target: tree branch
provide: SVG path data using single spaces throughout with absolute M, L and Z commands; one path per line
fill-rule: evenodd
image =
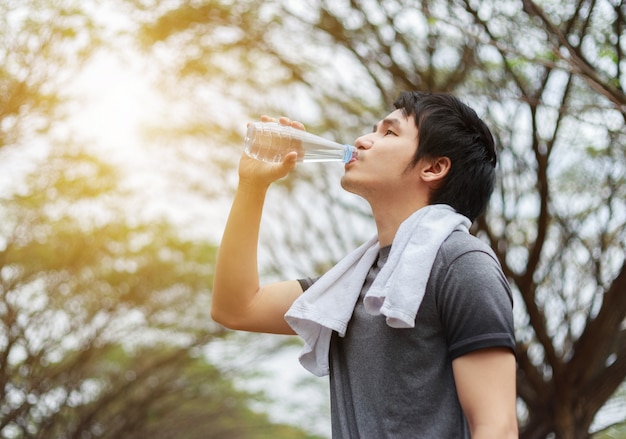
M 621 90 L 610 83 L 601 79 L 594 67 L 583 57 L 581 53 L 570 44 L 565 34 L 552 22 L 541 8 L 533 0 L 523 0 L 524 11 L 533 17 L 537 18 L 544 23 L 548 32 L 556 37 L 561 47 L 565 48 L 570 58 L 567 58 L 558 48 L 554 48 L 553 53 L 560 59 L 569 65 L 572 72 L 583 78 L 591 88 L 606 98 L 615 105 L 617 110 L 621 112 L 626 121 L 626 94 Z
M 583 333 L 574 345 L 574 355 L 570 363 L 571 367 L 578 372 L 574 383 L 579 384 L 590 382 L 605 369 L 605 363 L 611 352 L 613 340 L 609 335 L 618 333 L 626 317 L 626 261 L 620 272 L 604 295 L 602 306 L 596 317 L 592 320 L 588 320 Z M 626 348 L 622 345 L 623 351 L 616 354 L 621 357 L 626 354 Z M 623 375 L 626 377 L 626 370 Z

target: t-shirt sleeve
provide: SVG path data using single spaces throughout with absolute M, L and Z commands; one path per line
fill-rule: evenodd
M 300 284 L 304 293 L 309 287 L 313 285 L 318 278 L 314 278 L 306 277 L 308 278 L 298 279 L 297 280 Z
M 515 343 L 512 307 L 513 307 L 511 290 L 499 264 L 493 256 L 481 250 L 475 250 L 462 254 L 449 263 L 441 285 L 438 289 L 438 304 L 449 347 L 449 355 L 453 359 L 479 349 L 495 347 L 506 347 L 515 352 Z

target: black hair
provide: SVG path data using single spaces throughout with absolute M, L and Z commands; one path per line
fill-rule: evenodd
M 485 210 L 494 187 L 496 159 L 496 152 L 493 136 L 486 125 L 471 108 L 452 95 L 440 93 L 403 92 L 394 103 L 395 109 L 400 109 L 408 116 L 413 116 L 418 130 L 418 143 L 416 152 L 408 167 L 414 167 L 423 158 L 449 157 L 451 166 L 444 180 L 430 194 L 429 204 L 448 204 L 458 212 L 466 216 L 472 221 Z

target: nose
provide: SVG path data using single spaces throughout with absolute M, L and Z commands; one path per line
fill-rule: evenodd
M 366 134 L 361 136 L 356 139 L 354 144 L 357 149 L 369 149 L 373 146 L 373 141 L 370 137 L 371 133 L 370 134 Z

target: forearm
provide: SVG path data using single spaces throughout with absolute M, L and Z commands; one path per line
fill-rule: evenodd
M 217 257 L 212 296 L 212 307 L 211 312 L 213 319 L 229 327 L 228 322 L 236 318 L 252 300 L 259 289 L 259 280 L 257 262 L 258 239 L 261 218 L 267 187 L 252 184 L 240 183 L 233 202 Z
M 508 422 L 500 424 L 495 423 L 491 425 L 477 426 L 471 429 L 471 439 L 517 439 L 518 435 L 517 422 Z

